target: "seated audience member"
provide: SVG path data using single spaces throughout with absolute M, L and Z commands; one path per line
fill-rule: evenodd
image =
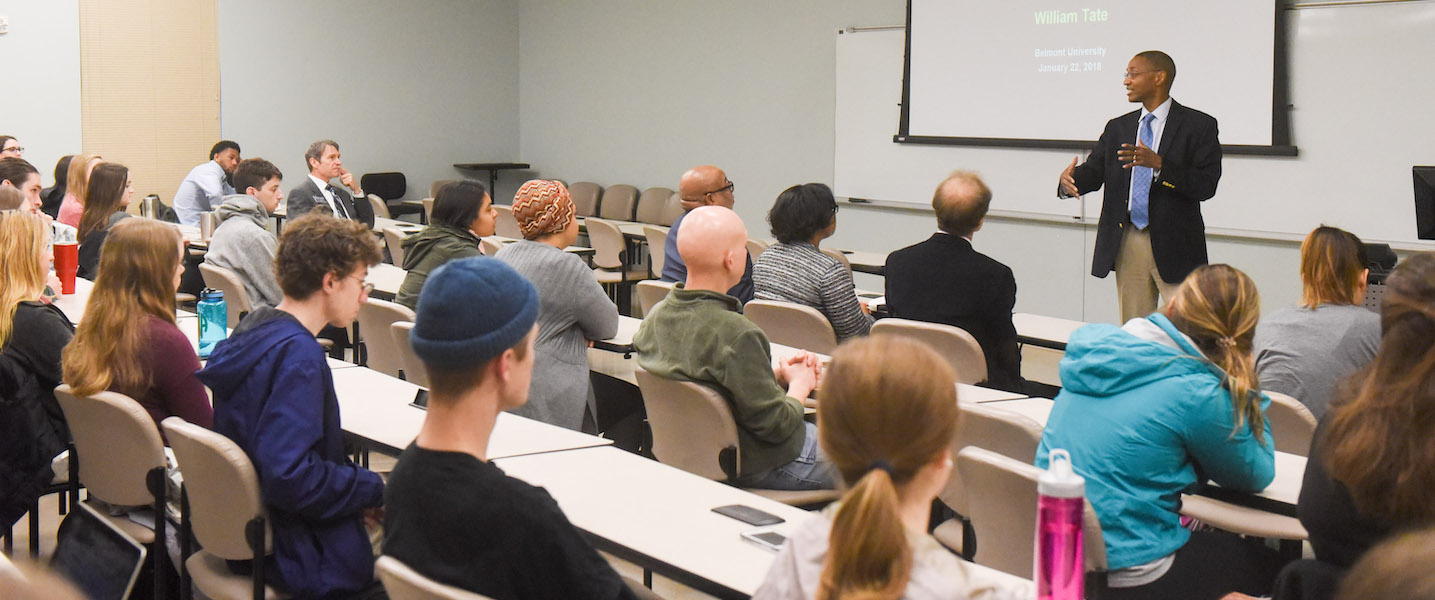
M 894 336 L 876 336 L 844 344 L 833 354 L 820 395 L 822 407 L 818 414 L 820 444 L 849 487 L 841 500 L 799 526 L 784 545 L 753 598 L 760 600 L 866 597 L 922 599 L 1035 598 L 1031 583 L 1004 590 L 1005 580 L 983 580 L 985 571 L 953 555 L 927 533 L 933 502 L 944 487 L 954 467 L 951 446 L 959 416 L 954 373 L 942 357 L 921 342 Z
M 11 136 L 5 135 L 0 135 L 0 158 L 16 158 L 18 159 L 23 158 L 24 147 L 21 147 L 17 139 Z
M 695 209 L 702 206 L 719 206 L 731 209 L 735 202 L 734 192 L 735 186 L 727 177 L 724 171 L 714 166 L 706 165 L 692 168 L 684 173 L 679 182 L 679 195 L 685 212 L 676 219 L 670 228 L 664 251 L 665 257 L 661 281 L 682 282 L 687 279 L 687 269 L 685 261 L 678 250 L 678 234 L 683 219 Z M 744 303 L 754 298 L 754 288 L 752 280 L 753 261 L 747 257 L 742 278 L 726 293 Z
M 1435 571 L 1430 570 L 1430 565 L 1435 563 L 1435 530 L 1425 529 L 1420 531 L 1403 534 L 1373 549 L 1358 563 L 1340 584 L 1337 599 L 1342 600 L 1398 599 L 1405 600 L 1435 600 Z
M 1017 291 L 1013 272 L 1009 267 L 975 250 L 971 239 L 982 227 L 992 196 L 991 191 L 975 172 L 956 171 L 937 187 L 932 202 L 937 218 L 938 231 L 925 241 L 891 253 L 886 264 L 886 303 L 893 317 L 951 325 L 967 331 L 979 343 L 986 360 L 988 386 L 1015 392 L 1022 392 L 1021 361 L 1016 331 L 1011 318 Z
M 181 183 L 174 197 L 174 208 L 181 224 L 198 227 L 201 213 L 216 210 L 227 196 L 245 192 L 233 182 L 235 170 L 240 161 L 240 146 L 233 141 L 223 140 L 212 146 L 209 161 L 193 168 Z
M 1380 317 L 1361 305 L 1365 298 L 1367 270 L 1363 243 L 1355 235 L 1335 228 L 1322 226 L 1311 233 L 1302 244 L 1300 269 L 1303 286 L 1301 306 L 1277 310 L 1263 318 L 1257 328 L 1254 344 L 1257 376 L 1263 389 L 1289 395 L 1300 401 L 1319 419 L 1326 415 L 1328 403 L 1339 380 L 1370 363 L 1380 344 Z
M 91 179 L 86 202 L 77 235 L 78 243 L 78 277 L 92 280 L 96 278 L 101 261 L 101 249 L 111 227 L 120 221 L 132 217 L 126 211 L 133 195 L 133 188 L 128 169 L 119 163 L 102 163 L 95 170 Z
M 0 471 L 0 527 L 7 529 L 28 511 L 54 476 L 51 466 L 52 459 L 66 448 L 70 435 L 62 410 L 54 398 L 53 389 L 62 383 L 61 355 L 75 332 L 67 317 L 56 307 L 42 299 L 52 256 L 49 235 L 40 217 L 19 211 L 0 211 L 0 256 L 4 257 L 4 268 L 0 270 L 0 399 Z
M 201 367 L 190 340 L 175 324 L 174 298 L 183 269 L 184 242 L 175 226 L 150 219 L 130 219 L 112 226 L 101 261 L 102 268 L 87 302 L 86 316 L 64 354 L 64 379 L 80 397 L 107 390 L 121 393 L 137 401 L 158 424 L 167 417 L 178 416 L 190 422 L 210 429 L 213 413 L 204 387 L 194 375 Z
M 0 183 L 0 211 L 21 211 L 27 213 L 32 213 L 31 206 L 24 194 L 7 182 Z
M 851 274 L 842 263 L 818 250 L 820 243 L 835 232 L 838 207 L 829 187 L 819 182 L 790 187 L 780 194 L 767 215 L 771 230 L 778 242 L 763 252 L 753 266 L 753 280 L 756 299 L 781 301 L 807 305 L 820 311 L 832 323 L 838 342 L 869 333 L 873 321 L 857 298 Z
M 64 196 L 68 193 L 67 181 L 69 166 L 75 155 L 65 155 L 57 162 L 53 175 L 55 184 L 42 195 L 42 202 L 41 211 L 53 218 L 57 218 Z
M 1062 384 L 1038 449 L 1036 466 L 1046 468 L 1050 449 L 1068 449 L 1074 469 L 1086 479 L 1086 496 L 1100 519 L 1110 568 L 1108 598 L 1174 598 L 1213 599 L 1232 591 L 1263 596 L 1270 588 L 1280 564 L 1275 552 L 1254 541 L 1214 530 L 1189 530 L 1180 523 L 1180 494 L 1208 477 L 1223 487 L 1243 491 L 1263 490 L 1274 478 L 1274 446 L 1263 410 L 1269 402 L 1257 389 L 1250 352 L 1260 304 L 1256 288 L 1245 274 L 1225 264 L 1199 266 L 1180 286 L 1164 311 L 1122 325 L 1091 324 L 1073 332 L 1062 365 Z
M 12 208 L 30 213 L 40 215 L 51 232 L 53 241 L 76 242 L 77 231 L 69 226 L 55 222 L 40 210 L 43 199 L 41 195 L 41 179 L 38 170 L 27 161 L 17 158 L 0 158 L 0 188 L 8 187 L 19 191 L 22 200 Z M 14 204 L 13 200 L 5 205 Z
M 587 350 L 592 340 L 608 339 L 617 334 L 618 311 L 582 259 L 562 250 L 575 243 L 578 233 L 574 204 L 562 182 L 533 180 L 520 187 L 513 200 L 513 212 L 525 240 L 504 245 L 495 255 L 536 286 L 541 307 L 539 314 L 533 384 L 530 388 L 528 402 L 512 411 L 517 414 L 574 430 L 583 429 L 585 408 L 591 408 L 594 402 L 589 377 Z
M 255 308 L 276 306 L 284 298 L 273 270 L 278 241 L 267 228 L 271 215 L 284 197 L 281 188 L 282 174 L 275 165 L 260 157 L 240 162 L 234 173 L 234 182 L 240 193 L 226 196 L 215 212 L 220 223 L 213 233 L 205 259 L 211 265 L 229 270 L 238 276 Z
M 350 462 L 345 451 L 338 404 L 331 372 L 315 334 L 326 325 L 345 326 L 353 322 L 369 289 L 364 281 L 368 268 L 382 259 L 373 235 L 360 224 L 312 214 L 285 225 L 276 256 L 276 272 L 285 298 L 276 308 L 259 308 L 244 318 L 229 339 L 219 343 L 198 378 L 214 392 L 214 430 L 233 440 L 253 462 L 273 532 L 273 554 L 268 560 L 276 588 L 297 597 L 314 598 L 352 594 L 374 589 L 374 554 L 366 524 L 377 528 L 384 484 L 379 475 Z
M 1351 376 L 1334 394 L 1327 416 L 1318 427 L 1309 455 L 1298 504 L 1298 517 L 1307 530 L 1317 559 L 1340 568 L 1349 568 L 1370 548 L 1394 531 L 1435 524 L 1435 476 L 1435 457 L 1428 451 L 1435 432 L 1435 313 L 1435 253 L 1421 253 L 1406 259 L 1387 277 L 1380 318 L 1383 337 L 1374 361 Z
M 486 256 L 456 260 L 436 270 L 425 284 L 410 340 L 431 381 L 427 415 L 416 439 L 402 452 L 390 476 L 385 495 L 385 553 L 441 583 L 462 588 L 497 600 L 564 598 L 633 598 L 634 593 L 568 521 L 548 492 L 508 476 L 487 458 L 487 448 L 499 411 L 517 409 L 527 401 L 535 360 L 534 342 L 540 299 L 536 288 L 503 262 Z
M 738 299 L 724 293 L 740 281 L 745 270 L 747 232 L 740 219 L 731 209 L 717 206 L 696 208 L 683 219 L 680 251 L 687 263 L 687 282 L 675 284 L 673 291 L 642 322 L 633 340 L 639 366 L 660 377 L 695 382 L 712 387 L 729 402 L 736 425 L 741 459 L 739 485 L 771 489 L 831 489 L 836 481 L 830 465 L 817 444 L 817 426 L 804 421 L 804 406 L 816 384 L 820 366 L 815 355 L 803 352 L 773 364 L 769 341 L 763 331 L 742 315 Z
M 474 180 L 464 180 L 447 184 L 441 188 L 435 198 L 428 226 L 418 233 L 407 237 L 401 243 L 404 257 L 402 267 L 407 273 L 394 301 L 412 309 L 417 307 L 420 292 L 428 275 L 447 262 L 461 258 L 481 255 L 481 238 L 494 234 L 497 212 L 492 205 L 492 199 L 483 184 Z
M 328 210 L 334 217 L 362 222 L 366 227 L 372 228 L 375 222 L 373 210 L 355 177 L 343 167 L 337 143 L 330 140 L 321 140 L 311 144 L 305 154 L 305 159 L 310 169 L 308 176 L 302 183 L 290 190 L 287 196 L 287 217 L 292 219 L 321 207 Z M 339 178 L 343 187 L 333 187 L 330 181 Z
M 69 226 L 78 228 L 83 211 L 83 206 L 88 195 L 89 181 L 93 171 L 103 160 L 99 155 L 89 154 L 81 154 L 75 156 L 71 161 L 67 176 L 66 192 L 63 198 L 57 217 L 58 221 Z

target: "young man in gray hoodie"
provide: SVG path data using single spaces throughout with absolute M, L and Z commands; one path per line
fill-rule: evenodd
M 282 174 L 275 165 L 261 158 L 243 160 L 234 171 L 234 188 L 241 193 L 226 196 L 216 212 L 221 224 L 213 232 L 205 262 L 234 272 L 242 282 L 255 309 L 275 306 L 284 298 L 274 272 L 277 238 L 267 228 L 270 216 L 283 199 L 281 188 Z

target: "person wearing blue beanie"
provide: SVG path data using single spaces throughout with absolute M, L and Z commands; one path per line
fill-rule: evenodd
M 431 273 L 421 291 L 410 341 L 414 351 L 423 362 L 431 385 L 426 418 L 416 439 L 403 451 L 390 475 L 385 492 L 385 553 L 435 581 L 494 598 L 638 598 L 638 594 L 582 537 L 546 491 L 509 476 L 487 459 L 487 447 L 500 412 L 522 406 L 527 400 L 535 358 L 534 342 L 540 302 L 535 286 L 502 261 L 487 256 L 456 259 Z

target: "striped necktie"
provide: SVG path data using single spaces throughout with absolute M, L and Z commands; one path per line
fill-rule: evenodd
M 347 220 L 349 218 L 342 203 L 342 199 L 338 196 L 336 190 L 330 184 L 327 188 L 335 208 L 334 215 L 338 218 Z

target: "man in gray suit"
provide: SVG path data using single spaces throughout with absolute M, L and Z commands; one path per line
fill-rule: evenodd
M 358 221 L 373 229 L 375 216 L 372 209 L 353 175 L 343 168 L 337 143 L 331 140 L 320 140 L 312 144 L 304 154 L 310 170 L 307 178 L 289 192 L 286 207 L 286 218 L 293 219 L 320 208 L 328 211 L 336 217 Z M 339 178 L 342 187 L 332 186 L 330 181 Z

